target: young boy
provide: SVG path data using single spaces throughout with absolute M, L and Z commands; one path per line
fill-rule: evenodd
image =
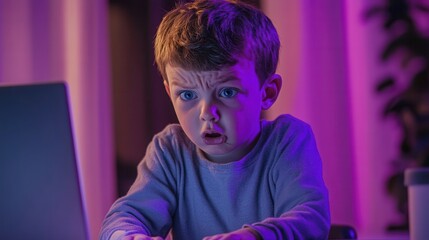
M 180 5 L 165 16 L 159 27 L 155 41 L 155 52 L 156 62 L 163 77 L 165 88 L 172 102 L 180 124 L 169 125 L 153 138 L 142 161 L 138 167 L 138 177 L 126 196 L 116 201 L 107 215 L 100 235 L 100 239 L 162 239 L 171 231 L 173 239 L 324 239 L 328 236 L 330 221 L 327 190 L 321 175 L 321 162 L 312 132 L 308 125 L 289 115 L 280 116 L 274 121 L 260 120 L 261 111 L 269 108 L 276 100 L 282 85 L 281 77 L 275 74 L 280 46 L 277 33 L 271 22 L 261 11 L 237 1 L 215 0 L 197 0 L 194 2 Z

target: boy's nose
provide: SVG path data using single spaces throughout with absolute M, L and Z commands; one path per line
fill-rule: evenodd
M 212 121 L 217 122 L 219 119 L 219 115 L 218 110 L 216 106 L 212 104 L 203 104 L 201 111 L 200 118 L 201 120 L 206 121 Z

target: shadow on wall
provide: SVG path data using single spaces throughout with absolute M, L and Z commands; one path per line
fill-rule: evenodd
M 161 77 L 154 63 L 153 48 L 153 39 L 158 25 L 165 12 L 174 6 L 174 1 L 154 1 L 110 0 L 109 5 L 110 38 L 113 93 L 115 140 L 118 192 L 120 196 L 127 192 L 136 175 L 136 166 L 144 155 L 146 147 L 154 134 L 160 131 L 169 123 L 177 121 L 167 95 L 164 90 Z

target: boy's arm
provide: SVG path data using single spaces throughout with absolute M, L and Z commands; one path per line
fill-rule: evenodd
M 142 234 L 130 234 L 124 231 L 120 230 L 115 232 L 111 235 L 111 236 L 109 240 L 148 240 L 163 240 L 163 238 L 159 237 L 152 237 Z
M 155 139 L 148 146 L 146 154 L 144 158 L 137 168 L 138 175 L 127 195 L 119 199 L 113 204 L 104 221 L 100 234 L 100 239 L 107 240 L 117 231 L 124 231 L 127 233 L 134 233 L 143 234 L 149 236 L 160 236 L 165 237 L 168 233 L 170 229 L 172 221 L 171 216 L 173 215 L 176 204 L 175 195 L 175 180 L 173 175 L 174 167 L 172 161 L 166 160 L 167 154 L 161 151 L 160 142 Z
M 273 199 L 275 208 L 274 217 L 266 219 L 260 222 L 252 224 L 248 226 L 255 230 L 265 239 L 326 239 L 328 235 L 330 224 L 330 218 L 328 193 L 322 177 L 322 170 L 321 161 L 310 126 L 305 125 L 292 136 L 292 140 L 287 144 L 279 144 L 279 157 L 275 165 L 271 176 L 274 186 Z
M 229 239 L 237 239 L 256 240 L 262 240 L 262 238 L 257 231 L 249 227 L 245 227 L 232 232 L 210 236 L 204 237 L 203 240 L 210 240 Z

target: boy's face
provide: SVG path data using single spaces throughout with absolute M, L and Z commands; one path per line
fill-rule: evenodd
M 236 65 L 216 71 L 195 71 L 187 70 L 167 64 L 166 71 L 168 82 L 164 81 L 165 88 L 170 97 L 179 121 L 186 134 L 197 147 L 204 152 L 209 160 L 221 163 L 236 161 L 243 157 L 253 146 L 260 132 L 260 115 L 262 110 L 270 107 L 275 100 L 268 98 L 265 85 L 261 86 L 254 68 L 254 62 L 241 57 Z M 279 76 L 275 75 L 280 83 L 275 86 L 281 86 L 281 80 Z

